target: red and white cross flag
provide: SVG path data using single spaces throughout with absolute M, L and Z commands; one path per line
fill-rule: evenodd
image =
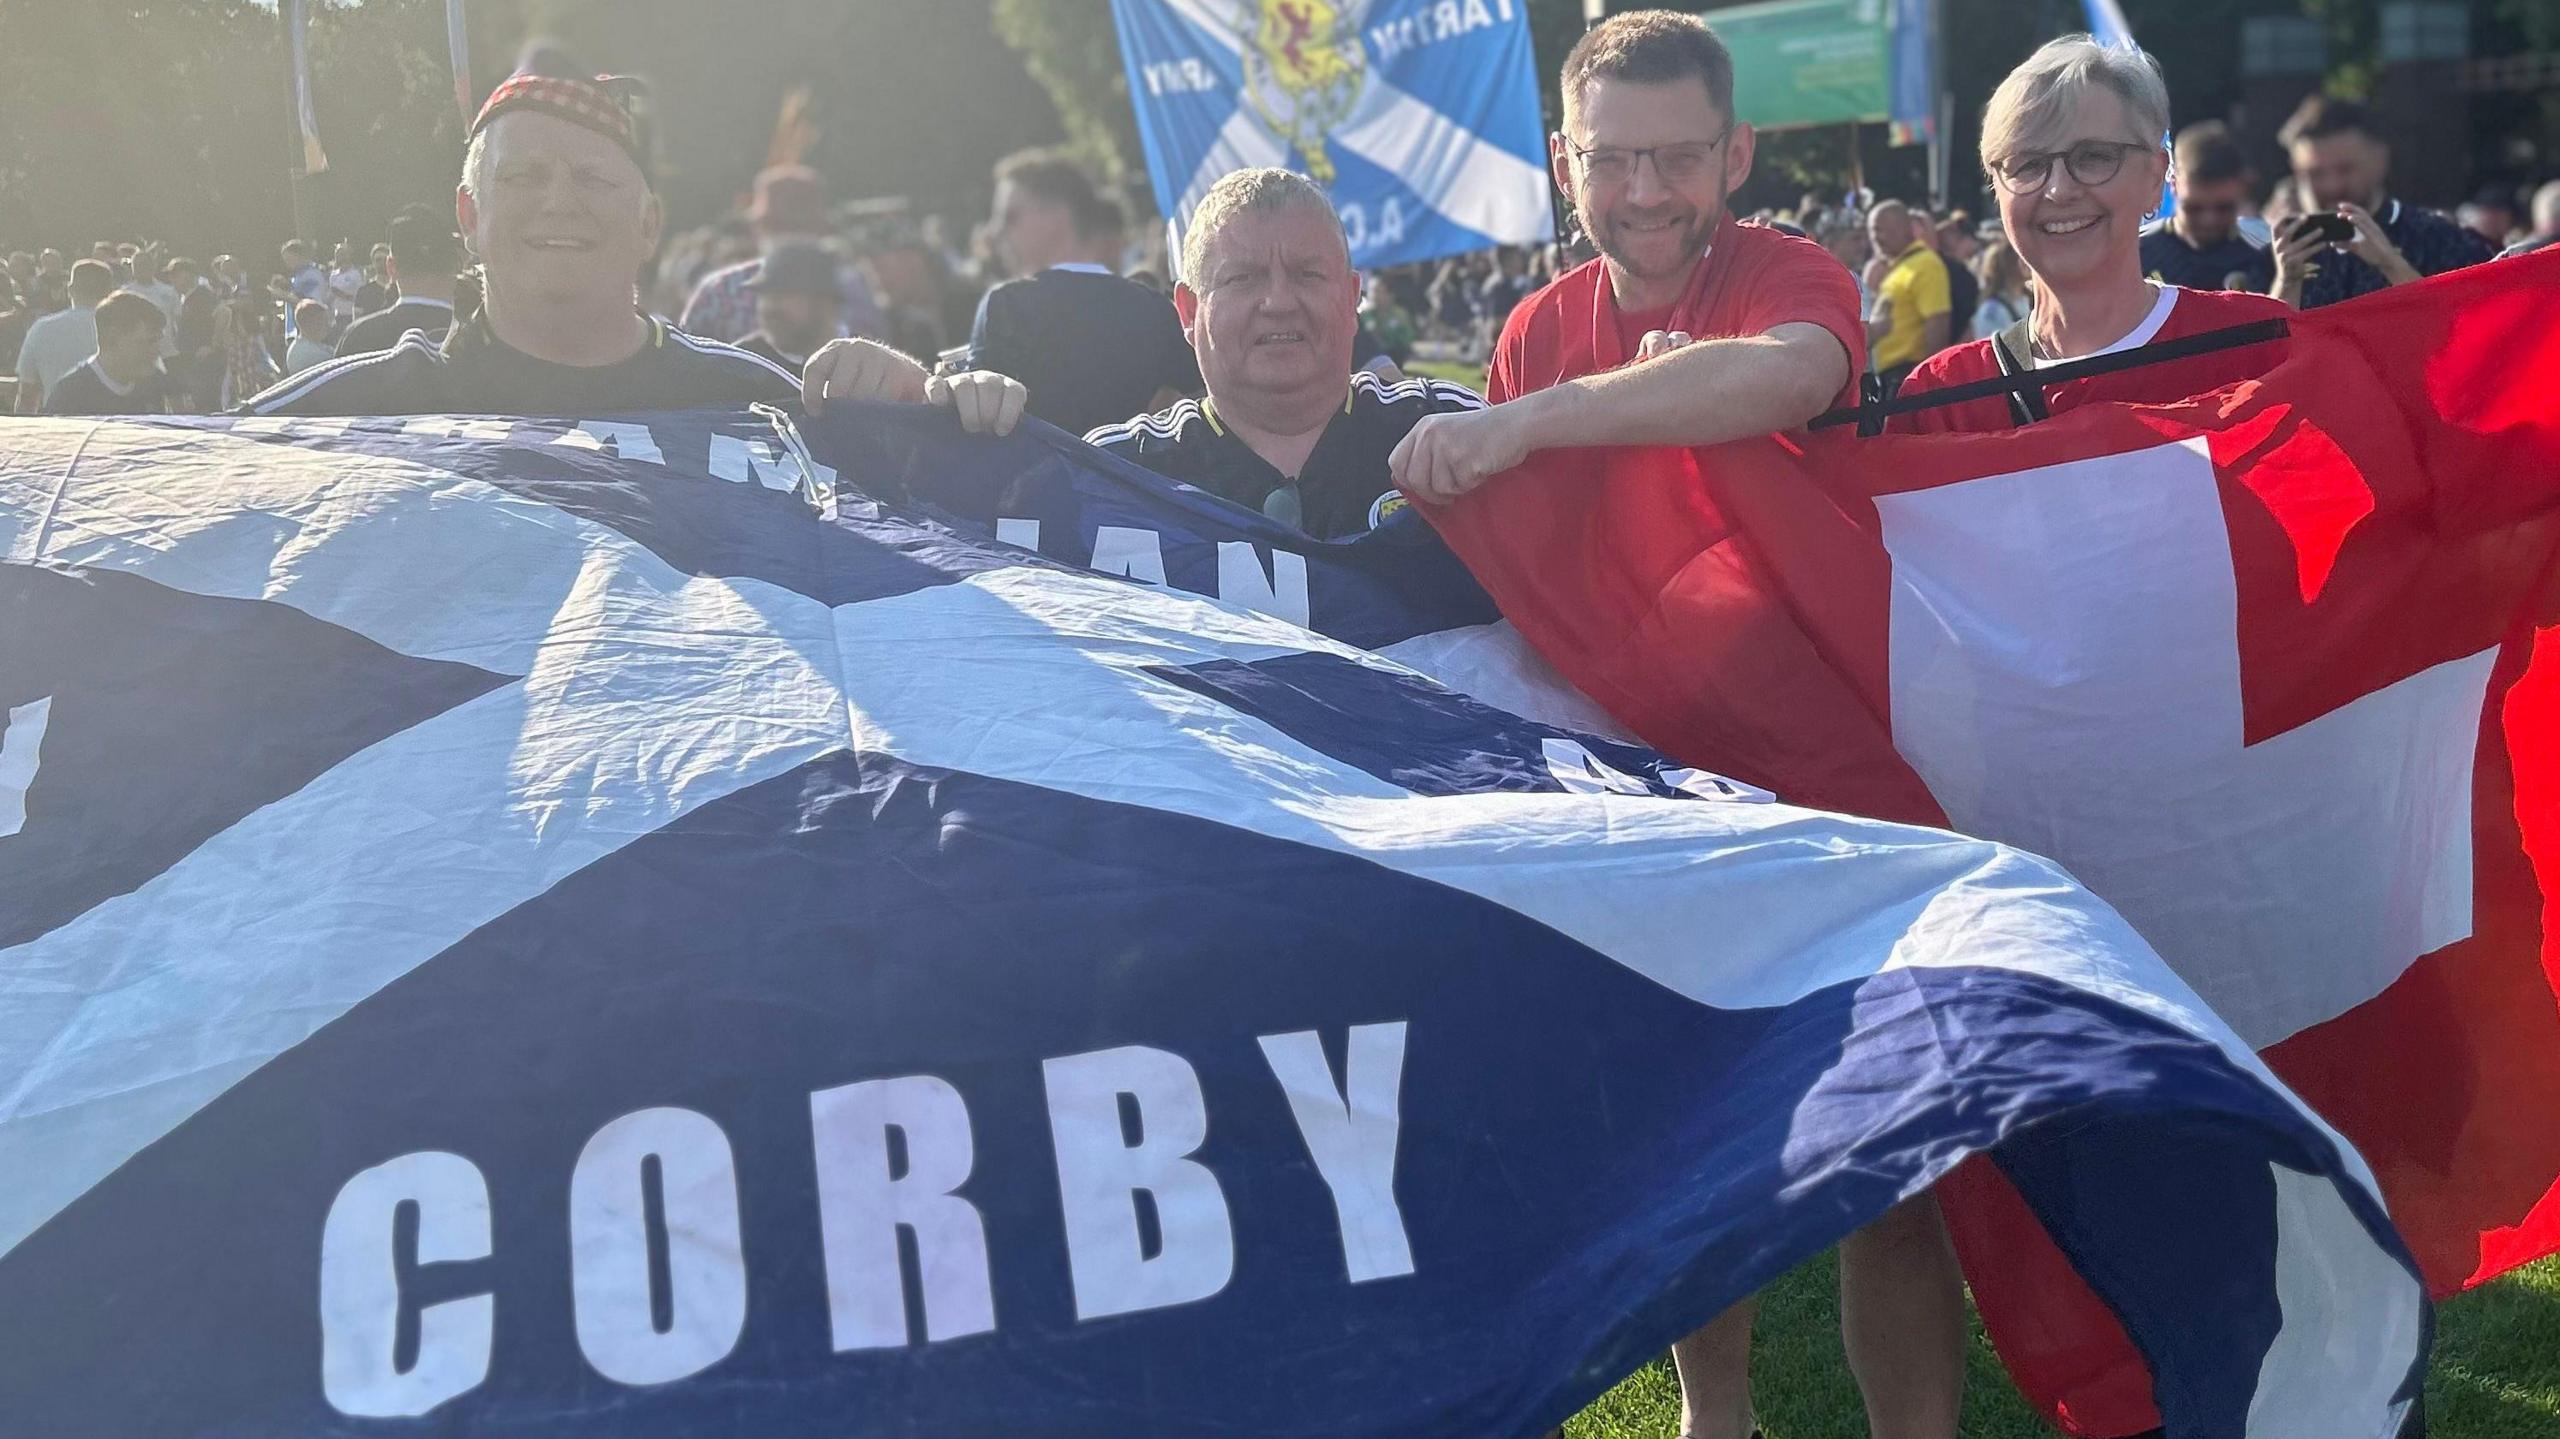
M 1674 758 L 1769 787 L 1789 802 L 1942 825 L 2050 855 L 2123 913 L 2291 1086 L 2359 1146 L 2439 1297 L 2560 1249 L 2560 964 L 2549 919 L 2560 884 L 2560 629 L 2560 254 L 2496 263 L 2295 318 L 2284 358 L 2262 378 L 2168 407 L 2092 404 L 2011 433 L 1858 439 L 1836 430 L 1710 448 L 1549 452 L 1434 518 L 1522 632 L 1582 689 Z M 1941 1189 L 1986 1322 L 2023 1389 L 2072 1433 L 2125 1435 L 2158 1423 L 2140 1360 L 1991 1167 L 1976 1161 Z

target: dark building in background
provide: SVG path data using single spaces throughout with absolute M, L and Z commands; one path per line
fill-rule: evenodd
M 2304 98 L 2320 89 L 2330 61 L 2325 23 L 2304 16 L 2256 16 L 2241 22 L 2241 84 L 2229 125 L 2263 183 L 2289 173 L 2289 159 L 2275 135 Z
M 2471 195 L 2476 184 L 2472 106 L 2460 86 L 2460 73 L 2471 52 L 2470 6 L 2445 3 L 2394 3 L 2381 6 L 2376 79 L 2369 101 L 2388 130 L 2395 162 L 2392 169 L 2393 190 L 2405 199 L 2449 211 Z

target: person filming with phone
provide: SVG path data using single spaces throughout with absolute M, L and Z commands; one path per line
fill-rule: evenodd
M 2443 213 L 2402 202 L 2386 193 L 2390 153 L 2369 110 L 2354 102 L 2315 94 L 2304 101 L 2279 132 L 2306 209 L 2275 234 L 2273 296 L 2298 309 L 2310 309 L 2491 259 L 2490 245 Z

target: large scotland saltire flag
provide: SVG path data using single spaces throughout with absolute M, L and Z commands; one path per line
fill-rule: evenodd
M 2560 417 L 2560 257 L 2501 262 L 2295 318 L 2283 361 L 2260 380 L 2169 407 L 2089 406 L 2008 434 L 1856 440 L 1838 431 L 1691 451 L 1627 450 L 1543 456 L 1438 519 L 1523 635 L 1640 737 L 1798 802 L 1951 827 L 2051 856 L 2115 908 L 2371 1162 L 2435 1293 L 2448 1294 L 2560 1249 L 2560 945 L 2549 911 L 2560 839 Z M 2027 1392 L 2079 1434 L 2125 1435 L 2160 1423 L 2139 1355 L 1987 1168 L 1959 1175 L 1950 1210 L 1987 1327 Z
M 1503 244 L 1538 243 L 1554 237 L 1527 5 L 1521 0 L 1112 0 L 1130 91 L 1159 209 L 1179 227 L 1211 184 L 1236 169 L 1274 165 L 1305 171 L 1327 190 L 1342 218 L 1354 265 L 1365 268 L 1416 262 Z
M 1622 738 L 1625 731 L 1531 648 L 1422 515 L 1395 505 L 1372 530 L 1346 539 L 1316 540 L 1301 530 L 1103 452 L 1051 426 L 1026 426 L 1012 439 L 978 441 L 967 464 L 956 464 L 940 430 L 838 414 L 798 421 L 790 432 L 821 475 L 859 474 L 863 492 L 937 522 L 1033 550 L 1073 566 L 1227 600 L 1398 661 L 1483 703 L 1562 726 Z
M 1981 840 L 1792 808 L 1635 747 L 1510 716 L 1269 614 L 1064 565 L 891 504 L 749 414 L 570 419 L 16 421 L 0 429 L 0 1405 L 12 1434 L 1480 1435 L 1536 1431 L 1735 1299 L 1978 1154 L 1998 1165 L 2154 1363 L 2164 1412 L 2187 1433 L 2387 1436 L 2418 1389 L 2430 1310 L 2365 1167 L 2110 910 L 2049 863 Z M 1025 449 L 961 439 L 936 412 L 829 418 L 909 430 L 873 449 L 1010 472 Z

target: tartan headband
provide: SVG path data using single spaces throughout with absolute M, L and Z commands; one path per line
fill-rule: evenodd
M 470 126 L 466 139 L 476 136 L 502 114 L 519 109 L 538 110 L 589 129 L 615 142 L 646 173 L 648 167 L 641 153 L 637 129 L 632 113 L 616 89 L 624 77 L 598 76 L 590 80 L 532 74 L 516 74 L 493 89 Z

